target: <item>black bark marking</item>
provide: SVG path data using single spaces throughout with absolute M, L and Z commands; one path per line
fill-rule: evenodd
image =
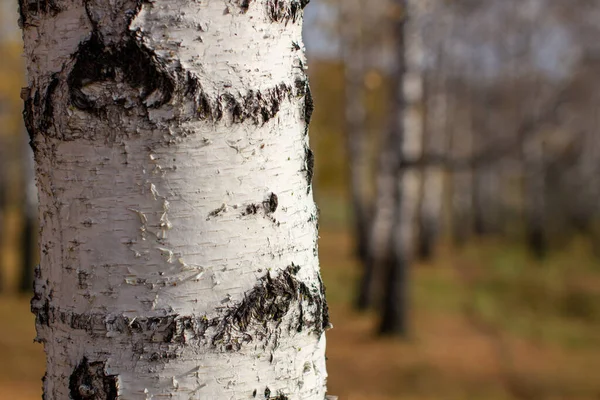
M 241 123 L 248 119 L 252 120 L 256 124 L 266 123 L 279 112 L 281 103 L 287 97 L 291 97 L 292 91 L 290 86 L 282 83 L 264 92 L 250 90 L 243 98 L 239 100 L 231 94 L 222 95 L 218 105 L 221 109 L 216 113 L 221 116 L 223 111 L 230 113 L 234 123 Z
M 149 108 L 159 107 L 170 101 L 175 88 L 175 82 L 151 51 L 134 39 L 130 38 L 119 45 L 112 45 L 106 46 L 98 32 L 94 32 L 89 40 L 81 44 L 77 52 L 74 56 L 76 61 L 74 66 L 67 79 L 72 105 L 82 110 L 93 110 L 97 112 L 117 103 L 114 99 L 118 96 L 116 87 L 93 99 L 84 93 L 84 87 L 93 83 L 122 81 L 140 93 L 140 102 L 146 102 L 152 94 L 153 102 L 144 104 Z
M 326 289 L 324 284 L 320 275 L 318 276 L 319 286 L 319 291 L 321 295 L 323 301 L 321 309 L 322 311 L 322 317 L 321 321 L 323 330 L 327 330 L 332 328 L 333 326 L 330 319 L 329 312 L 328 304 L 326 298 Z
M 255 204 L 248 204 L 245 209 L 242 213 L 243 216 L 252 215 L 257 213 L 259 209 L 259 206 Z
M 242 12 L 242 13 L 246 13 L 248 11 L 250 4 L 253 1 L 251 0 L 236 0 L 237 5 L 238 5 Z
M 70 398 L 73 400 L 117 400 L 118 396 L 117 385 L 117 376 L 111 375 L 106 375 L 105 370 L 105 362 L 89 362 L 85 356 L 81 362 L 74 370 L 69 379 L 69 384 Z
M 52 74 L 44 90 L 44 86 L 42 86 L 31 96 L 31 89 L 27 88 L 22 90 L 24 104 L 23 115 L 24 123 L 29 135 L 31 148 L 35 151 L 35 135 L 39 132 L 45 133 L 54 125 L 54 109 L 53 96 L 57 89 L 60 82 L 56 73 Z M 39 94 L 43 89 L 44 95 Z
M 302 97 L 306 94 L 307 84 L 307 80 L 299 77 L 295 79 L 294 84 L 294 85 L 296 89 L 296 94 L 298 97 Z
M 286 24 L 291 20 L 292 22 L 296 22 L 301 12 L 310 0 L 267 0 L 267 14 L 272 22 L 282 22 Z
M 314 104 L 309 84 L 307 82 L 306 87 L 305 102 L 304 115 L 304 119 L 307 125 L 307 127 L 310 123 L 314 109 Z
M 308 188 L 307 189 L 307 193 L 309 193 L 311 189 L 314 172 L 314 154 L 311 149 L 307 146 L 305 149 L 305 169 Z
M 268 198 L 268 199 L 263 202 L 263 205 L 265 209 L 265 212 L 270 213 L 274 213 L 276 210 L 278 206 L 278 198 L 276 194 L 275 193 L 271 193 Z
M 277 221 L 269 214 L 273 214 L 277 210 L 278 204 L 278 196 L 274 193 L 270 193 L 267 198 L 260 203 L 252 203 L 247 205 L 244 209 L 241 214 L 243 216 L 253 215 L 258 214 L 260 210 L 264 210 L 264 215 L 269 218 L 272 222 L 276 223 Z
M 273 336 L 277 336 L 284 317 L 289 314 L 293 307 L 297 307 L 298 312 L 297 317 L 291 320 L 288 329 L 294 329 L 299 332 L 305 327 L 310 327 L 314 333 L 320 336 L 324 329 L 323 319 L 324 313 L 323 309 L 325 302 L 319 288 L 315 287 L 311 290 L 307 285 L 296 278 L 299 267 L 293 264 L 282 271 L 274 278 L 268 272 L 253 289 L 245 294 L 244 300 L 234 306 L 227 308 L 224 316 L 217 327 L 217 331 L 212 340 L 213 346 L 229 351 L 239 351 L 244 343 L 248 343 L 256 339 L 268 343 Z M 269 323 L 275 323 L 274 327 L 269 326 Z
M 53 310 L 50 305 L 51 296 L 46 296 L 46 291 L 47 287 L 41 276 L 41 268 L 39 264 L 34 268 L 34 294 L 30 303 L 31 311 L 36 316 L 36 325 L 44 326 L 44 325 L 49 327 L 51 322 L 55 321 L 51 319 L 53 316 Z M 42 340 L 38 338 L 35 340 L 41 342 Z
M 277 115 L 282 102 L 293 97 L 293 91 L 291 86 L 284 83 L 280 83 L 272 88 L 263 91 L 251 90 L 242 96 L 231 93 L 224 93 L 212 99 L 205 93 L 198 79 L 190 72 L 186 72 L 181 81 L 185 81 L 183 97 L 194 101 L 197 118 L 214 122 L 221 121 L 225 116 L 229 116 L 233 123 L 242 123 L 250 119 L 256 125 L 264 124 Z
M 269 399 L 270 397 L 271 391 L 268 386 L 267 388 L 266 386 L 264 394 L 266 399 Z
M 158 362 L 167 363 L 178 358 L 179 356 L 178 354 L 173 351 L 158 351 L 160 352 L 155 352 L 151 353 L 148 359 L 151 362 Z
M 33 17 L 41 17 L 45 15 L 49 15 L 54 16 L 62 10 L 55 0 L 18 0 L 19 10 L 19 24 L 21 28 L 25 28 L 29 26 Z
M 88 279 L 90 275 L 91 274 L 86 271 L 79 270 L 77 273 L 78 281 L 78 287 L 81 289 L 85 289 L 89 288 Z
M 223 213 L 226 209 L 226 205 L 222 203 L 221 207 L 218 208 L 211 211 L 208 215 L 207 220 L 211 218 L 219 215 Z
M 256 398 L 257 394 L 257 390 L 255 388 L 252 394 L 252 397 L 255 398 Z

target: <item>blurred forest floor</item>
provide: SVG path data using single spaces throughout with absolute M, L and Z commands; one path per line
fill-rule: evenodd
M 441 247 L 438 261 L 430 264 L 417 264 L 412 273 L 412 335 L 408 340 L 382 339 L 374 335 L 377 322 L 373 315 L 355 313 L 351 307 L 359 269 L 352 250 L 352 238 L 348 230 L 332 227 L 321 230 L 320 257 L 334 328 L 327 332 L 329 391 L 344 400 L 441 399 L 600 399 L 600 329 L 600 272 L 589 251 L 579 242 L 542 264 L 531 261 L 522 249 L 489 241 L 473 244 L 460 250 Z M 0 399 L 21 400 L 40 399 L 44 360 L 42 345 L 34 344 L 34 318 L 29 309 L 29 296 L 4 296 L 0 296 Z

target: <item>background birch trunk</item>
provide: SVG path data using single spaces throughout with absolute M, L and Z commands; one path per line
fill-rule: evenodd
M 308 146 L 307 129 L 312 110 L 301 37 L 302 12 L 308 1 L 286 0 L 192 2 L 185 0 L 45 0 L 21 0 L 20 5 L 29 87 L 24 90 L 25 119 L 35 153 L 41 228 L 41 266 L 37 271 L 32 309 L 36 316 L 37 332 L 47 354 L 47 372 L 44 382 L 45 399 L 93 399 L 208 398 L 324 399 L 325 395 L 325 328 L 330 326 L 317 259 L 317 212 L 311 188 L 314 158 Z
M 369 228 L 367 256 L 364 262 L 363 273 L 359 281 L 357 301 L 357 308 L 363 310 L 375 305 L 379 308 L 385 274 L 390 269 L 394 259 L 392 237 L 393 228 L 397 213 L 398 204 L 397 199 L 398 193 L 397 174 L 400 162 L 399 152 L 398 111 L 400 107 L 396 89 L 401 85 L 403 67 L 397 60 L 403 50 L 401 46 L 402 42 L 399 36 L 403 33 L 398 27 L 404 17 L 405 10 L 403 5 L 398 2 L 392 2 L 388 5 L 386 14 L 391 26 L 393 54 L 395 58 L 390 75 L 390 86 L 394 88 L 390 97 L 390 115 L 386 122 L 387 126 L 381 131 L 380 146 L 377 156 L 377 168 L 375 176 L 375 197 L 373 201 L 372 216 Z
M 417 232 L 417 218 L 419 207 L 419 193 L 421 178 L 421 169 L 408 165 L 402 165 L 402 160 L 415 160 L 421 155 L 423 142 L 422 133 L 422 109 L 423 83 L 420 68 L 422 57 L 422 51 L 416 27 L 410 17 L 410 12 L 407 8 L 408 2 L 404 0 L 397 0 L 397 5 L 403 10 L 402 17 L 397 23 L 397 68 L 401 72 L 396 89 L 393 112 L 396 128 L 392 133 L 398 137 L 397 149 L 400 166 L 397 175 L 397 213 L 393 222 L 392 240 L 393 248 L 393 262 L 386 273 L 385 289 L 380 330 L 382 334 L 406 335 L 408 328 L 408 276 L 413 256 Z
M 366 139 L 366 110 L 364 105 L 365 97 L 364 82 L 365 68 L 363 59 L 364 55 L 362 28 L 362 9 L 360 0 L 350 0 L 344 2 L 342 9 L 343 17 L 342 26 L 344 49 L 343 47 L 345 91 L 345 119 L 346 143 L 348 151 L 348 163 L 350 178 L 350 195 L 353 211 L 352 216 L 354 224 L 357 254 L 359 259 L 364 263 L 367 257 L 370 216 L 368 199 L 367 194 L 369 174 L 369 154 Z
M 445 82 L 444 59 L 440 46 L 447 34 L 447 29 L 441 20 L 435 5 L 420 1 L 410 1 L 408 9 L 418 36 L 414 45 L 421 47 L 422 59 L 418 68 L 421 74 L 422 86 L 421 100 L 422 108 L 422 152 L 424 159 L 424 166 L 422 170 L 422 182 L 421 195 L 418 216 L 418 242 L 417 249 L 419 258 L 427 260 L 432 258 L 440 234 L 444 189 L 444 166 L 429 161 L 430 156 L 439 157 L 445 156 L 447 140 L 445 129 L 447 114 L 447 106 L 443 87 Z M 427 67 L 424 58 L 435 59 L 434 64 Z
M 471 107 L 472 101 L 471 90 L 459 75 L 454 75 L 453 95 L 456 99 L 453 111 L 454 115 L 450 135 L 452 135 L 451 142 L 451 153 L 454 159 L 461 160 L 469 160 L 473 154 L 473 137 L 477 133 L 473 132 L 472 113 Z M 473 203 L 472 186 L 474 169 L 469 166 L 465 168 L 455 168 L 452 172 L 452 189 L 451 193 L 452 237 L 454 243 L 460 246 L 465 243 L 471 233 L 473 215 L 472 211 Z

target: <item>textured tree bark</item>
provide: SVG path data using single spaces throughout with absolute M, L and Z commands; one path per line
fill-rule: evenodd
M 328 314 L 317 259 L 317 212 L 311 189 L 313 155 L 308 146 L 307 129 L 312 110 L 301 37 L 302 10 L 307 0 L 208 1 L 170 0 L 21 0 L 20 4 L 29 86 L 24 92 L 26 122 L 35 154 L 41 225 L 41 267 L 37 270 L 33 303 L 38 336 L 47 353 L 47 373 L 44 380 L 45 399 L 145 399 L 166 397 L 177 399 L 324 399 L 326 375 L 324 351 Z
M 19 285 L 19 290 L 24 293 L 32 291 L 33 286 L 33 275 L 36 262 L 36 246 L 37 210 L 38 206 L 37 197 L 37 190 L 35 184 L 35 177 L 33 156 L 26 134 L 23 129 L 21 140 L 22 140 L 22 167 L 23 203 L 22 207 L 23 229 L 21 239 L 21 273 Z

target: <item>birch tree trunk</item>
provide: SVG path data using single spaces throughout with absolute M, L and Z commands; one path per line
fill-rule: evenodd
M 435 64 L 427 69 L 424 60 L 418 68 L 422 75 L 422 130 L 423 149 L 422 153 L 426 160 L 429 154 L 439 156 L 445 155 L 447 141 L 445 129 L 445 124 L 447 117 L 447 106 L 443 89 L 445 81 L 444 58 L 441 43 L 446 36 L 448 30 L 440 20 L 441 16 L 435 6 L 421 1 L 410 1 L 409 11 L 416 24 L 415 29 L 419 32 L 418 44 L 422 47 L 423 59 L 428 53 L 430 57 L 435 54 Z M 422 184 L 418 218 L 418 256 L 422 259 L 426 260 L 431 258 L 440 233 L 442 215 L 444 180 L 444 167 L 440 165 L 433 165 L 426 162 L 422 174 Z
M 397 213 L 398 202 L 397 197 L 398 193 L 397 174 L 400 163 L 399 152 L 399 133 L 396 113 L 400 108 L 397 92 L 393 91 L 391 97 L 391 104 L 390 109 L 392 114 L 387 122 L 388 126 L 383 131 L 381 135 L 381 144 L 379 149 L 375 182 L 375 196 L 371 221 L 368 227 L 369 231 L 367 247 L 367 256 L 364 262 L 364 269 L 359 284 L 357 300 L 357 309 L 364 310 L 381 300 L 382 284 L 385 272 L 391 269 L 394 261 L 392 237 L 393 228 Z M 402 54 L 401 46 L 402 42 L 397 36 L 402 32 L 400 20 L 404 18 L 404 6 L 398 2 L 390 2 L 387 14 L 390 18 L 394 37 L 392 41 L 396 46 L 395 53 Z M 398 61 L 390 78 L 392 87 L 397 88 L 400 84 L 403 67 Z M 397 39 L 400 43 L 394 43 Z
M 397 149 L 397 137 L 388 129 L 382 136 L 382 146 L 379 154 L 378 169 L 376 176 L 376 196 L 374 202 L 373 218 L 369 227 L 368 246 L 367 256 L 365 260 L 363 274 L 359 282 L 357 305 L 357 309 L 364 310 L 373 305 L 376 300 L 376 293 L 380 291 L 381 272 L 388 269 L 393 260 L 391 239 L 394 219 L 397 211 L 397 186 L 396 177 L 399 164 L 399 159 Z
M 454 93 L 454 114 L 451 127 L 452 143 L 451 151 L 454 159 L 469 159 L 473 154 L 473 137 L 477 133 L 473 132 L 471 103 L 472 99 L 469 83 L 455 76 Z M 452 238 L 456 245 L 463 245 L 471 234 L 473 214 L 473 197 L 472 193 L 473 169 L 469 167 L 464 169 L 456 169 L 452 171 Z
M 395 216 L 392 235 L 393 253 L 393 262 L 387 272 L 382 319 L 380 329 L 382 334 L 406 335 L 408 328 L 408 275 L 413 256 L 417 232 L 417 218 L 419 207 L 419 193 L 421 177 L 420 168 L 400 165 L 397 175 L 397 212 Z M 401 20 L 397 23 L 398 56 L 397 67 L 400 73 L 394 101 L 395 123 L 394 135 L 398 137 L 396 149 L 401 160 L 413 160 L 418 158 L 422 152 L 422 122 L 420 104 L 423 94 L 423 82 L 419 68 L 422 56 L 422 49 L 419 43 L 418 32 L 408 15 L 406 8 L 409 2 L 405 0 L 397 0 L 397 4 L 404 10 Z
M 45 399 L 244 399 L 325 399 L 325 328 L 330 326 L 317 259 L 317 213 L 311 190 L 313 155 L 308 146 L 307 128 L 312 110 L 301 37 L 303 0 L 212 1 L 166 0 L 20 0 L 29 87 L 23 91 L 26 123 L 34 146 L 41 221 L 41 267 L 37 270 L 33 303 L 38 335 L 47 353 L 47 372 L 44 382 Z
M 369 160 L 366 139 L 366 112 L 364 104 L 364 70 L 362 38 L 362 15 L 361 4 L 359 0 L 346 0 L 342 7 L 344 11 L 344 20 L 342 24 L 342 32 L 344 44 L 345 98 L 345 118 L 350 180 L 350 193 L 352 202 L 357 254 L 360 260 L 364 263 L 367 257 L 368 250 L 369 220 L 369 211 L 367 195 L 368 169 Z

